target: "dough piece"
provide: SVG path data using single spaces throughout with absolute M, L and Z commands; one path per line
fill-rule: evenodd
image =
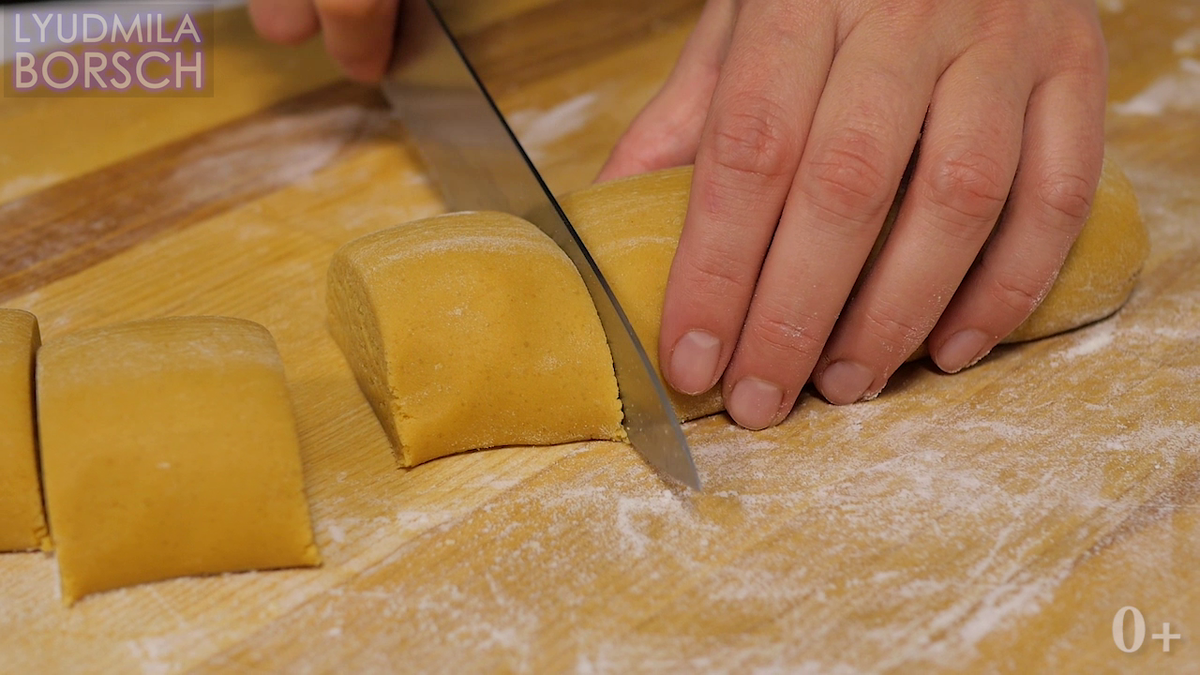
M 681 232 L 690 192 L 691 166 L 645 174 L 593 186 L 561 198 L 560 203 L 612 288 L 655 368 L 661 373 L 658 350 L 661 314 L 668 275 Z M 682 421 L 715 413 L 724 409 L 719 385 L 704 394 L 691 397 L 666 387 L 676 413 Z
M 43 510 L 37 464 L 33 403 L 33 372 L 34 356 L 40 342 L 37 320 L 32 314 L 18 310 L 0 309 L 0 551 L 26 550 L 40 547 L 48 550 L 49 542 Z
M 316 565 L 320 562 L 306 502 L 297 435 L 282 363 L 270 334 L 259 324 L 225 317 L 179 317 L 136 322 L 79 332 L 47 343 L 38 353 L 37 393 L 47 511 L 57 550 L 63 599 L 68 604 L 89 593 L 175 577 L 259 569 Z
M 658 366 L 659 322 L 668 274 L 683 224 L 690 188 L 692 167 L 680 167 L 596 185 L 562 198 L 561 204 L 613 288 L 652 361 Z M 1131 292 L 1149 250 L 1148 239 L 1130 183 L 1114 162 L 1107 160 L 1092 211 L 1053 288 L 1038 309 L 1003 342 L 1031 340 L 1074 328 L 1110 315 L 1123 304 Z M 691 419 L 723 410 L 718 386 L 703 395 L 687 396 L 671 392 L 673 402 L 680 419 Z M 926 355 L 923 346 L 910 360 Z M 880 239 L 890 230 L 890 219 Z
M 599 319 L 577 271 L 563 252 L 535 226 L 513 215 L 474 211 L 417 221 L 362 237 L 343 246 L 333 257 L 328 278 L 329 327 L 405 467 L 457 452 L 495 446 L 556 444 L 587 439 L 623 439 L 622 415 L 611 359 Z
M 1131 183 L 1117 164 L 1106 157 L 1101 178 L 1088 220 L 1068 256 L 1051 291 L 1030 317 L 1001 342 L 1008 343 L 1032 340 L 1066 331 L 1102 319 L 1116 312 L 1130 296 L 1150 251 L 1149 236 L 1139 213 L 1137 200 Z

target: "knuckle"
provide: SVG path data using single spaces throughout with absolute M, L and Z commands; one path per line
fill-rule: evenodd
M 823 351 L 824 339 L 816 334 L 812 327 L 818 325 L 813 317 L 777 306 L 768 306 L 759 311 L 747 325 L 748 338 L 775 354 L 792 355 L 808 359 L 814 359 Z
M 934 205 L 950 214 L 949 220 L 968 225 L 984 220 L 994 220 L 1007 200 L 1009 189 L 1004 171 L 1000 164 L 986 155 L 975 151 L 960 151 L 948 155 L 936 162 L 933 169 L 925 178 L 929 198 Z
M 991 294 L 995 300 L 1011 310 L 1023 319 L 1033 312 L 1044 298 L 1053 280 L 1046 282 L 1041 282 L 1028 277 L 1015 274 L 999 275 L 993 281 Z
M 1038 183 L 1037 198 L 1046 213 L 1057 223 L 1061 223 L 1062 229 L 1072 232 L 1076 231 L 1089 214 L 1094 196 L 1095 182 L 1084 177 L 1084 172 L 1073 170 L 1057 170 L 1050 173 Z
M 683 267 L 683 275 L 687 280 L 686 287 L 706 301 L 722 301 L 736 295 L 738 290 L 751 286 L 755 280 L 739 265 L 730 265 L 729 256 L 719 251 L 707 249 L 706 251 L 677 259 Z
M 889 177 L 883 168 L 886 156 L 882 144 L 875 135 L 867 132 L 846 130 L 831 139 L 811 160 L 807 182 L 809 195 L 819 207 L 831 212 L 836 216 L 858 222 L 869 221 L 890 206 L 893 197 Z
M 923 322 L 894 307 L 884 306 L 867 308 L 864 312 L 865 329 L 880 342 L 884 351 L 893 355 L 907 356 L 928 334 L 932 328 L 932 322 Z
M 1099 25 L 1091 15 L 1084 13 L 1064 20 L 1068 37 L 1060 43 L 1058 62 L 1061 68 L 1068 70 L 1079 70 L 1092 72 L 1107 69 L 1108 53 L 1107 44 Z
M 780 105 L 763 96 L 743 96 L 743 110 L 732 111 L 722 116 L 715 122 L 712 134 L 713 161 L 723 169 L 739 174 L 747 174 L 762 178 L 774 179 L 786 177 L 798 155 L 796 143 L 787 133 L 786 117 Z
M 1085 65 L 1102 68 L 1107 65 L 1108 57 L 1108 47 L 1107 42 L 1098 28 L 1089 23 L 1088 28 L 1080 32 L 1076 40 L 1076 48 L 1085 61 Z

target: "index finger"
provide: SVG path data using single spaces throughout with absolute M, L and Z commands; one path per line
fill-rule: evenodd
M 327 50 L 351 78 L 363 82 L 376 82 L 384 75 L 391 53 L 397 13 L 400 0 L 316 0 L 316 5 Z
M 817 3 L 790 3 L 777 1 L 745 4 L 738 19 L 699 145 L 687 215 L 670 273 L 664 303 L 659 349 L 665 377 L 673 389 L 690 394 L 702 393 L 715 385 L 733 353 L 768 248 L 794 176 L 823 85 L 833 59 L 835 34 L 825 8 Z M 828 29 L 804 30 L 817 25 Z

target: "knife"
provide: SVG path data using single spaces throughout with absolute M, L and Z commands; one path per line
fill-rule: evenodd
M 440 12 L 451 0 L 408 0 L 402 3 L 391 67 L 382 84 L 384 94 L 419 148 L 450 210 L 492 210 L 521 215 L 545 232 L 562 248 L 578 270 L 593 301 L 609 343 L 629 442 L 653 468 L 672 479 L 699 491 L 701 483 L 687 443 L 663 385 L 606 280 L 463 53 Z

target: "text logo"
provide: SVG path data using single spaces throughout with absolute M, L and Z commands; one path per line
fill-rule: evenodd
M 211 5 L 145 4 L 108 4 L 105 8 L 9 11 L 3 16 L 4 72 L 4 92 L 6 96 L 212 96 L 213 86 L 213 13 Z

